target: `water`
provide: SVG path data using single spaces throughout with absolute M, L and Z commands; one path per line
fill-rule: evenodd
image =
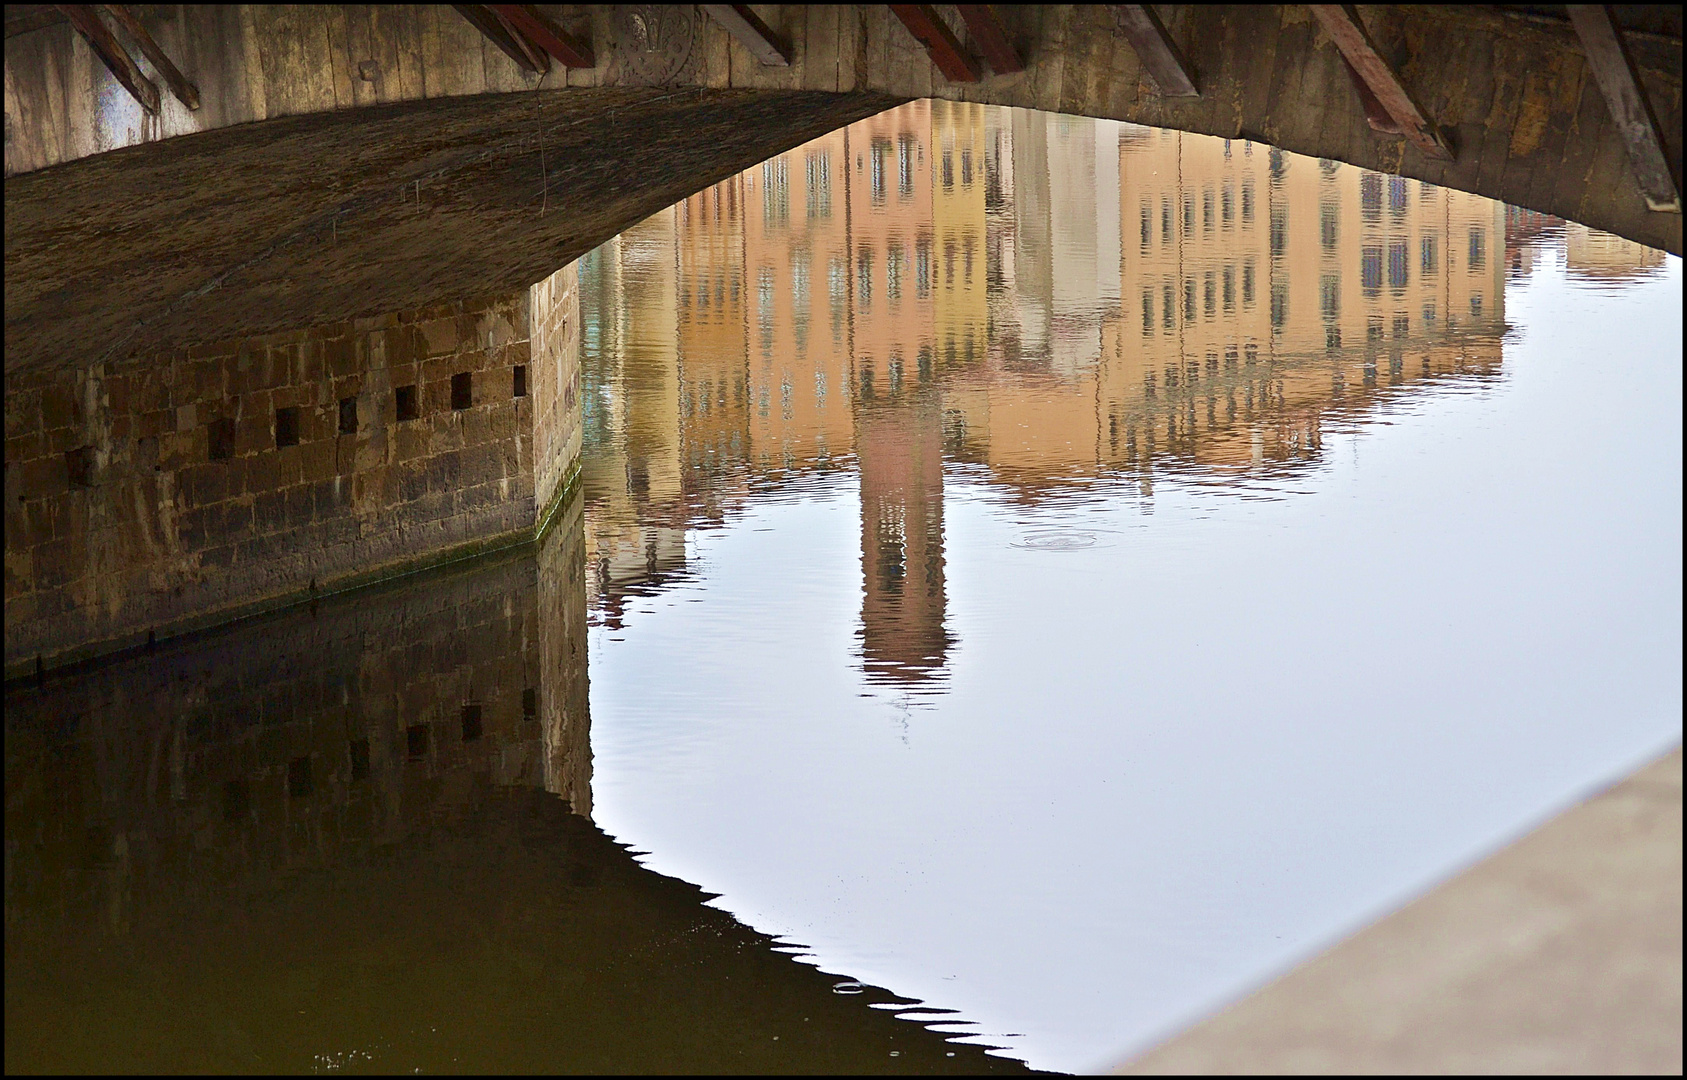
M 476 564 L 7 693 L 7 1070 L 1021 1071 L 1105 1066 L 1257 985 L 1680 739 L 1681 260 L 1462 194 L 1246 144 L 1018 111 L 918 102 L 797 149 L 656 216 L 581 261 L 585 494 L 535 552 Z
M 681 204 L 589 257 L 581 268 L 592 416 L 586 436 L 595 821 L 650 853 L 643 863 L 721 894 L 712 904 L 808 948 L 815 962 L 961 1012 L 985 1039 L 1048 1069 L 1102 1067 L 1279 972 L 1680 738 L 1680 261 L 1471 196 L 1236 142 L 941 102 L 908 106 L 809 145 Z

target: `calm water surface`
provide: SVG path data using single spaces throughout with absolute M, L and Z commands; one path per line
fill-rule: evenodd
M 958 1011 L 975 1036 L 1048 1069 L 1094 1069 L 1247 990 L 1680 738 L 1681 260 L 1472 196 L 1237 142 L 941 102 L 918 104 L 857 124 L 703 193 L 608 244 L 582 264 L 588 381 L 587 527 L 595 821 L 644 850 L 643 864 L 722 894 L 713 904 L 809 950 L 811 961 Z
M 6 694 L 6 1062 L 8 1070 L 1022 1071 L 1100 1068 L 1224 1004 L 1681 738 L 1681 262 L 1491 201 L 1247 144 L 1020 111 L 916 102 L 794 150 L 654 217 L 581 261 L 586 428 L 583 495 L 537 548 Z

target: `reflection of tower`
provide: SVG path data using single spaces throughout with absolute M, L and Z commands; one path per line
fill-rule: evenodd
M 859 458 L 864 590 L 861 637 L 864 662 L 870 680 L 913 685 L 930 678 L 942 668 L 951 639 L 944 626 L 946 611 L 943 557 L 943 490 L 941 404 L 935 391 L 917 390 L 903 398 L 882 404 L 864 403 L 858 411 L 856 443 Z

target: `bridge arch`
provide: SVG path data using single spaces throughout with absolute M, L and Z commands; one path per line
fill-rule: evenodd
M 1094 116 L 1256 141 L 1501 199 L 1680 253 L 1681 215 L 1650 210 L 1592 72 L 1569 24 L 1475 8 L 1359 8 L 1372 39 L 1455 150 L 1452 162 L 1435 161 L 1401 138 L 1374 131 L 1339 50 L 1306 6 L 1161 7 L 1165 30 L 1201 86 L 1195 99 L 1165 96 L 1128 36 L 1124 7 L 1080 6 L 995 9 L 1024 70 L 951 83 L 888 6 L 762 6 L 769 36 L 789 54 L 788 66 L 764 65 L 717 21 L 688 6 L 549 6 L 535 10 L 590 51 L 593 65 L 526 72 L 470 21 L 445 6 L 164 6 L 136 9 L 147 32 L 197 90 L 197 110 L 165 92 L 150 115 L 52 7 L 11 5 L 6 16 L 7 363 L 26 367 L 72 350 L 86 358 L 184 336 L 222 336 L 430 303 L 534 282 L 656 209 L 806 139 L 911 98 L 938 97 Z M 1679 15 L 1672 25 L 1626 30 L 1630 54 L 1679 176 L 1681 116 Z M 989 51 L 950 13 L 962 52 Z M 159 84 L 169 81 L 141 55 L 138 69 Z

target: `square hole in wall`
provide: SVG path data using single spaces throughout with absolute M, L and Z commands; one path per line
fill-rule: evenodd
M 92 487 L 94 466 L 94 447 L 86 446 L 65 452 L 65 457 L 69 482 L 72 487 Z
M 419 415 L 419 403 L 416 385 L 400 386 L 395 389 L 396 417 L 399 422 L 417 419 Z
M 288 767 L 288 791 L 291 798 L 302 798 L 311 795 L 314 789 L 311 759 L 308 755 L 290 760 Z
M 278 448 L 299 445 L 299 437 L 300 411 L 298 407 L 279 408 L 275 412 L 275 441 Z
M 535 719 L 537 714 L 537 693 L 535 688 L 525 688 L 522 694 L 522 706 L 524 719 Z
M 478 740 L 482 733 L 481 706 L 477 704 L 462 705 L 461 714 L 462 736 L 463 741 L 471 741 Z
M 469 409 L 472 405 L 472 373 L 464 372 L 453 375 L 451 381 L 451 407 L 455 410 Z
M 424 758 L 428 752 L 428 732 L 427 725 L 410 725 L 406 730 L 407 748 L 408 756 L 413 759 Z
M 250 814 L 250 790 L 248 782 L 243 779 L 227 781 L 223 787 L 223 811 L 225 820 L 232 822 L 245 820 Z
M 350 740 L 349 751 L 351 771 L 351 780 L 356 781 L 366 779 L 370 774 L 370 753 L 369 740 L 364 738 Z
M 339 399 L 339 416 L 338 431 L 340 435 L 355 435 L 358 429 L 357 398 L 355 396 Z
M 208 456 L 210 460 L 227 460 L 233 457 L 235 442 L 235 423 L 233 419 L 226 418 L 212 421 L 208 425 Z
M 526 365 L 514 365 L 513 370 L 513 397 L 527 397 Z

